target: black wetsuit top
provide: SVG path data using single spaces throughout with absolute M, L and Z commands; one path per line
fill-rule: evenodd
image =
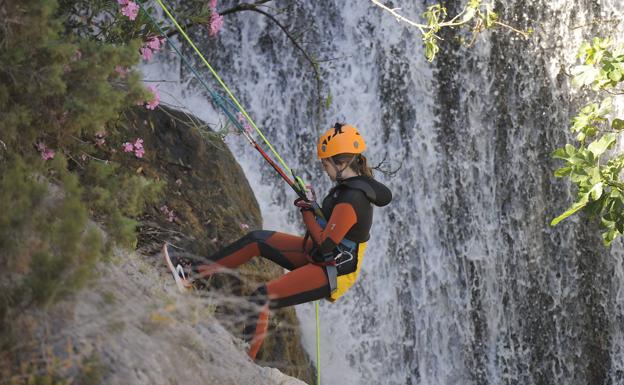
M 331 218 L 335 207 L 340 204 L 348 204 L 354 211 L 348 210 L 348 217 L 342 218 L 333 218 L 333 224 L 339 227 L 344 226 L 350 227 L 343 237 L 356 243 L 362 243 L 369 240 L 373 216 L 373 204 L 380 207 L 389 204 L 392 199 L 391 191 L 386 186 L 370 177 L 362 176 L 357 176 L 343 180 L 333 187 L 323 201 L 321 209 L 325 218 Z M 337 252 L 337 245 L 342 240 L 326 237 L 316 251 L 315 259 L 322 260 L 326 255 Z M 338 265 L 338 275 L 348 274 L 356 270 L 358 257 L 355 252 L 353 260 Z

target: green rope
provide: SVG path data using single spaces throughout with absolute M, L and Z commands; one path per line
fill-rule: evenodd
M 218 82 L 223 88 L 239 110 L 257 132 L 267 145 L 285 169 L 292 174 L 292 170 L 288 167 L 280 156 L 275 150 L 271 144 L 249 115 L 217 73 L 209 63 L 201 52 L 177 21 L 175 17 L 171 13 L 161 0 L 155 0 L 157 2 L 165 13 L 174 24 L 180 33 L 199 56 Z
M 316 356 L 317 376 L 317 385 L 321 385 L 320 356 L 320 328 L 319 305 L 319 300 L 315 301 L 316 324 L 316 343 L 317 341 L 316 350 Z

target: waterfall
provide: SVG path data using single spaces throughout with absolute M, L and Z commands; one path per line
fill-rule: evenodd
M 316 114 L 316 81 L 311 67 L 277 26 L 261 15 L 250 11 L 227 16 L 218 39 L 208 39 L 206 31 L 193 31 L 208 58 L 290 166 L 315 185 L 320 195 L 331 187 L 314 156 L 318 134 L 339 120 L 358 126 L 368 144 L 368 154 L 374 164 L 386 157 L 386 168 L 401 167 L 394 176 L 376 175 L 394 191 L 393 204 L 377 211 L 359 282 L 337 303 L 321 303 L 323 384 L 447 384 L 624 384 L 624 258 L 618 241 L 611 251 L 603 247 L 596 224 L 579 215 L 552 229 L 548 222 L 573 202 L 574 190 L 551 173 L 560 164 L 549 155 L 569 137 L 570 119 L 590 96 L 571 88 L 565 70 L 575 63 L 579 43 L 599 34 L 623 32 L 624 22 L 594 23 L 595 19 L 610 20 L 624 17 L 624 5 L 618 0 L 510 0 L 498 6 L 501 19 L 512 25 L 536 30 L 528 41 L 503 29 L 481 33 L 471 48 L 459 45 L 455 31 L 442 31 L 441 52 L 433 63 L 425 61 L 418 31 L 401 23 L 368 1 L 277 2 L 276 7 L 286 8 L 288 26 L 303 33 L 303 46 L 321 61 L 322 93 L 331 92 L 331 102 L 318 121 Z M 243 166 L 263 210 L 265 228 L 296 233 L 303 229 L 292 205 L 295 195 L 239 136 L 226 139 Z M 146 78 L 181 80 L 160 85 L 164 98 L 173 104 L 182 104 L 211 124 L 219 119 L 193 78 L 175 60 L 145 65 Z M 310 356 L 315 356 L 314 313 L 311 304 L 298 307 Z M 406 15 L 416 20 L 430 2 L 393 2 Z M 460 1 L 449 5 L 450 13 L 459 11 Z

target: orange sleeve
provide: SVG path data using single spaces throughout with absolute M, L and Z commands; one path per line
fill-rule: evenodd
M 341 242 L 351 227 L 357 223 L 357 216 L 355 211 L 351 204 L 347 203 L 340 203 L 335 206 L 324 230 L 317 222 L 313 212 L 309 210 L 303 212 L 303 220 L 314 242 L 322 248 L 324 253 L 332 250 L 335 246 Z

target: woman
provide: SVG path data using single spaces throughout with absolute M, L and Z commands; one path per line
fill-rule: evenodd
M 372 222 L 373 212 L 372 204 L 386 206 L 393 199 L 390 190 L 372 178 L 372 173 L 362 152 L 366 149 L 365 142 L 355 127 L 338 123 L 320 138 L 317 149 L 318 155 L 327 174 L 336 184 L 322 202 L 322 212 L 327 221 L 316 217 L 310 202 L 299 198 L 294 203 L 300 210 L 308 232 L 304 237 L 266 230 L 253 231 L 211 256 L 205 261 L 188 266 L 190 278 L 177 277 L 186 287 L 190 287 L 194 279 L 205 278 L 224 268 L 234 268 L 248 261 L 255 256 L 262 256 L 291 271 L 261 286 L 252 294 L 251 299 L 261 310 L 257 318 L 246 327 L 244 334 L 246 340 L 250 343 L 249 356 L 254 359 L 264 339 L 268 325 L 269 310 L 326 298 L 333 302 L 345 293 L 355 282 L 359 273 Z M 169 263 L 170 270 L 174 264 Z

